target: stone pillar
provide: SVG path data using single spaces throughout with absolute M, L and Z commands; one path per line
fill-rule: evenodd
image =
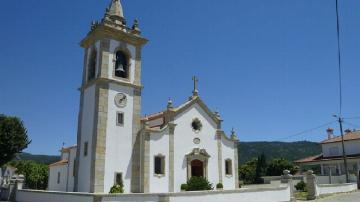
M 314 175 L 312 170 L 308 170 L 306 173 L 306 178 L 307 182 L 306 186 L 308 193 L 307 199 L 309 200 L 313 200 L 316 199 L 317 195 L 316 184 L 316 176 Z
M 296 201 L 295 197 L 294 196 L 294 186 L 293 182 L 292 175 L 291 175 L 289 170 L 285 170 L 284 169 L 283 174 L 281 177 L 281 183 L 287 183 L 290 188 L 290 201 Z

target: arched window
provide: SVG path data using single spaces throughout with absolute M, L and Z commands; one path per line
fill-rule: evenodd
M 129 74 L 129 70 L 127 56 L 121 51 L 117 51 L 116 53 L 115 70 L 115 76 L 117 77 L 124 78 L 128 78 Z
M 93 80 L 95 77 L 96 71 L 96 67 L 97 53 L 95 49 L 93 49 L 90 54 L 88 66 L 88 81 Z

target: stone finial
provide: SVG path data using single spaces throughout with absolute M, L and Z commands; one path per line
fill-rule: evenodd
M 136 19 L 135 18 L 132 28 L 132 33 L 136 34 L 140 34 L 141 32 L 140 28 L 139 27 L 139 21 Z
M 173 109 L 173 102 L 170 97 L 168 100 L 167 107 L 167 109 Z
M 233 140 L 238 140 L 235 129 L 233 128 L 232 127 L 231 134 L 230 138 Z
M 122 18 L 124 18 L 124 15 L 122 6 L 120 0 L 112 0 L 109 6 L 106 10 L 106 13 L 111 16 L 116 16 Z
M 199 91 L 198 90 L 198 83 L 199 79 L 195 76 L 194 75 L 192 79 L 194 83 L 193 90 L 192 94 L 193 92 L 193 96 L 198 96 Z

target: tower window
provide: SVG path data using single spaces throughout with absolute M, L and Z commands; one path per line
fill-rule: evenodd
M 122 185 L 123 184 L 122 173 L 115 173 L 114 185 Z
M 154 174 L 159 175 L 164 175 L 165 173 L 165 156 L 159 155 L 157 156 L 155 156 L 154 161 Z
M 88 154 L 88 142 L 85 142 L 84 145 L 84 156 L 87 156 Z
M 124 113 L 120 112 L 117 112 L 117 117 L 116 122 L 117 126 L 123 126 L 124 124 Z
M 227 159 L 226 161 L 225 159 L 225 174 L 228 175 L 232 175 L 232 163 L 231 159 Z
M 58 174 L 57 177 L 57 184 L 60 184 L 60 179 L 61 175 L 59 171 L 57 174 Z
M 124 78 L 128 78 L 129 74 L 129 70 L 127 57 L 126 56 L 122 51 L 118 51 L 117 53 L 116 51 L 115 69 L 115 76 L 117 77 Z
M 95 49 L 93 49 L 90 54 L 88 66 L 88 71 L 87 75 L 88 77 L 88 81 L 93 80 L 95 77 L 96 71 L 96 67 L 97 53 Z

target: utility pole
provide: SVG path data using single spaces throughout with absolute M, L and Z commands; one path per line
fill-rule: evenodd
M 342 128 L 343 119 L 340 115 L 338 118 L 338 120 L 340 128 L 342 144 L 342 153 L 344 164 L 345 171 L 346 177 L 346 182 L 349 183 L 350 183 L 348 169 L 347 158 L 345 150 L 344 140 L 343 127 Z

